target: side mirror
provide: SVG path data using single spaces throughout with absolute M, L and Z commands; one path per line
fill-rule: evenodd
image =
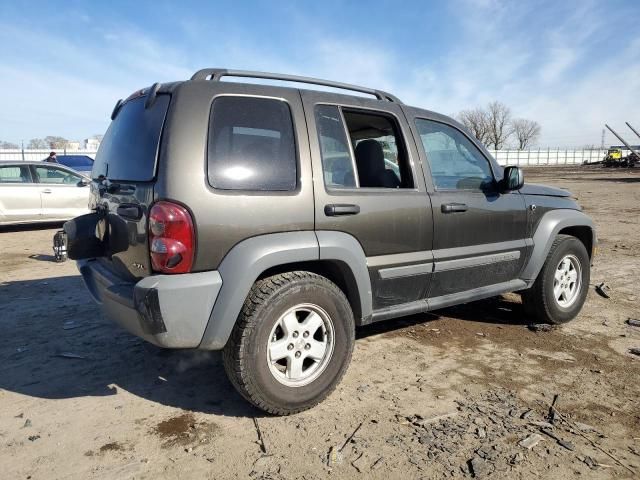
M 90 180 L 86 179 L 82 178 L 84 179 L 79 180 L 77 184 L 78 187 L 84 187 L 90 184 Z
M 524 174 L 521 168 L 514 166 L 509 166 L 504 168 L 504 174 L 503 178 L 501 182 L 501 186 L 503 191 L 513 191 L 521 189 L 524 184 Z

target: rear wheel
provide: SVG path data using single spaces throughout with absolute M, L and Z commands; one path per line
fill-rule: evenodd
M 540 323 L 561 324 L 570 321 L 580 312 L 587 295 L 590 276 L 590 261 L 584 244 L 575 237 L 567 235 L 558 235 L 551 247 L 546 260 L 533 286 L 522 293 L 522 299 L 525 310 L 532 319 Z
M 257 407 L 270 413 L 285 415 L 311 408 L 328 396 L 340 381 L 349 364 L 354 343 L 355 326 L 351 308 L 343 292 L 334 284 L 324 277 L 309 272 L 297 271 L 273 276 L 260 280 L 253 286 L 223 353 L 224 365 L 230 381 L 245 398 Z

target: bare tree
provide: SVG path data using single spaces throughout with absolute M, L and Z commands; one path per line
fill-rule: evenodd
M 487 139 L 486 144 L 496 150 L 501 149 L 507 141 L 513 132 L 511 124 L 511 113 L 509 107 L 498 101 L 492 101 L 487 107 L 486 113 L 487 117 Z
M 44 139 L 38 138 L 33 138 L 35 139 L 31 139 L 28 143 L 27 148 L 32 149 L 45 149 L 49 148 L 47 143 Z
M 511 125 L 518 144 L 518 149 L 522 150 L 532 146 L 540 136 L 541 128 L 539 124 L 536 121 L 524 119 L 514 119 Z
M 11 142 L 4 141 L 0 141 L 0 149 L 17 149 L 20 147 L 16 144 Z
M 461 111 L 457 116 L 458 121 L 464 125 L 481 143 L 486 144 L 488 140 L 488 117 L 487 112 L 480 108 L 476 108 L 474 109 Z
M 48 136 L 44 138 L 45 143 L 48 144 L 48 148 L 57 149 L 62 149 L 66 148 L 68 144 L 68 140 L 63 137 L 57 136 Z

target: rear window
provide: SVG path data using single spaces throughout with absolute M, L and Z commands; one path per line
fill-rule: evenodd
M 229 96 L 219 98 L 214 101 L 210 117 L 210 131 L 208 143 L 208 178 L 211 186 L 218 189 L 260 191 L 290 191 L 296 189 L 297 179 L 297 164 L 293 124 L 290 109 L 286 102 L 274 99 Z
M 145 109 L 144 105 L 146 97 L 139 97 L 124 104 L 106 132 L 98 150 L 92 171 L 92 178 L 97 179 L 102 174 L 111 180 L 148 181 L 154 179 L 158 148 L 163 125 L 170 99 L 170 95 L 159 95 L 151 108 Z

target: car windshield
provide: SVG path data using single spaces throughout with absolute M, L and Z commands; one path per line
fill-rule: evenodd
M 87 156 L 70 156 L 58 156 L 57 158 L 59 163 L 74 168 L 88 167 L 89 170 L 93 165 L 93 159 Z

